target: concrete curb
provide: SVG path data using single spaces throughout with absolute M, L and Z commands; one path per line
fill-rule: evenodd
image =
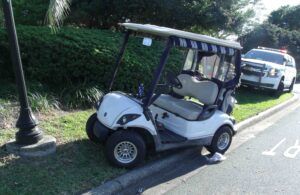
M 99 194 L 99 195 L 116 194 L 120 191 L 131 185 L 136 183 L 142 179 L 158 172 L 174 163 L 176 163 L 182 159 L 187 157 L 196 152 L 199 152 L 199 148 L 191 148 L 182 151 L 176 154 L 153 162 L 147 165 L 135 169 L 124 174 L 93 189 L 82 194 L 86 195 L 90 195 Z M 294 94 L 294 97 L 278 105 L 256 115 L 237 124 L 236 126 L 238 133 L 244 129 L 251 126 L 256 123 L 274 114 L 285 107 L 290 106 L 298 100 L 298 95 Z
M 166 168 L 172 164 L 176 163 L 181 159 L 185 158 L 196 152 L 201 152 L 200 147 L 196 148 L 192 148 L 181 151 L 178 153 L 162 159 L 160 160 L 155 161 L 149 164 L 132 170 L 118 177 L 99 186 L 87 192 L 83 193 L 85 195 L 102 195 L 115 194 L 120 191 L 133 184 L 138 182 L 142 179 L 150 175 L 157 173 L 163 169 Z
M 43 139 L 38 142 L 38 143 L 30 145 L 23 146 L 16 143 L 15 140 L 12 140 L 7 143 L 6 144 L 6 150 L 11 153 L 24 157 L 39 157 L 46 156 L 52 154 L 56 152 L 56 138 L 55 138 L 52 136 L 48 135 L 44 135 Z

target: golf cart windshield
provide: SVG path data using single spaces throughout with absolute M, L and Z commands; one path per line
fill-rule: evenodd
M 213 53 L 207 52 L 207 53 L 196 50 L 194 50 L 190 49 L 188 52 L 185 63 L 183 68 L 183 72 L 184 71 L 198 72 L 203 77 L 207 79 L 211 79 L 213 78 L 218 80 L 222 82 L 226 82 L 231 80 L 236 76 L 235 67 L 235 56 L 231 55 L 233 56 L 223 54 Z

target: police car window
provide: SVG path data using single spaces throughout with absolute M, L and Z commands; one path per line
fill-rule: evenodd
M 286 58 L 287 62 L 286 60 L 286 66 L 294 67 L 293 66 L 293 62 L 291 57 L 289 56 L 287 56 Z
M 282 54 L 279 54 L 266 51 L 258 50 L 251 50 L 245 54 L 244 58 L 251 59 L 266 61 L 274 63 L 283 65 L 284 63 L 284 58 Z

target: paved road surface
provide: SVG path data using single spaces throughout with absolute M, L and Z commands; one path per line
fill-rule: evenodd
M 298 94 L 300 94 L 300 83 L 296 84 L 295 84 L 294 88 L 294 92 Z
M 200 152 L 171 166 L 167 169 L 158 174 L 149 177 L 137 184 L 132 186 L 120 194 L 139 194 L 140 191 L 144 194 L 217 194 L 272 194 L 276 193 L 281 194 L 300 194 L 300 102 L 297 107 L 293 106 L 287 108 L 281 112 L 245 130 L 237 135 L 234 140 L 230 149 L 226 155 L 227 159 L 221 163 L 213 165 L 209 164 L 205 156 L 205 150 L 200 156 Z M 300 84 L 295 85 L 295 93 L 300 93 Z
M 247 193 L 256 194 L 272 194 L 276 193 L 283 194 L 300 194 L 300 109 L 297 109 L 286 116 L 268 128 L 262 133 L 255 138 L 238 148 L 229 155 L 227 160 L 220 164 L 208 167 L 177 187 L 167 192 L 167 194 L 228 194 L 232 193 L 241 194 Z

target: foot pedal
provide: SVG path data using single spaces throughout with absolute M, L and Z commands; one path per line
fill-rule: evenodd
M 160 131 L 164 131 L 165 129 L 164 125 L 160 122 L 156 121 L 156 126 L 159 132 Z

